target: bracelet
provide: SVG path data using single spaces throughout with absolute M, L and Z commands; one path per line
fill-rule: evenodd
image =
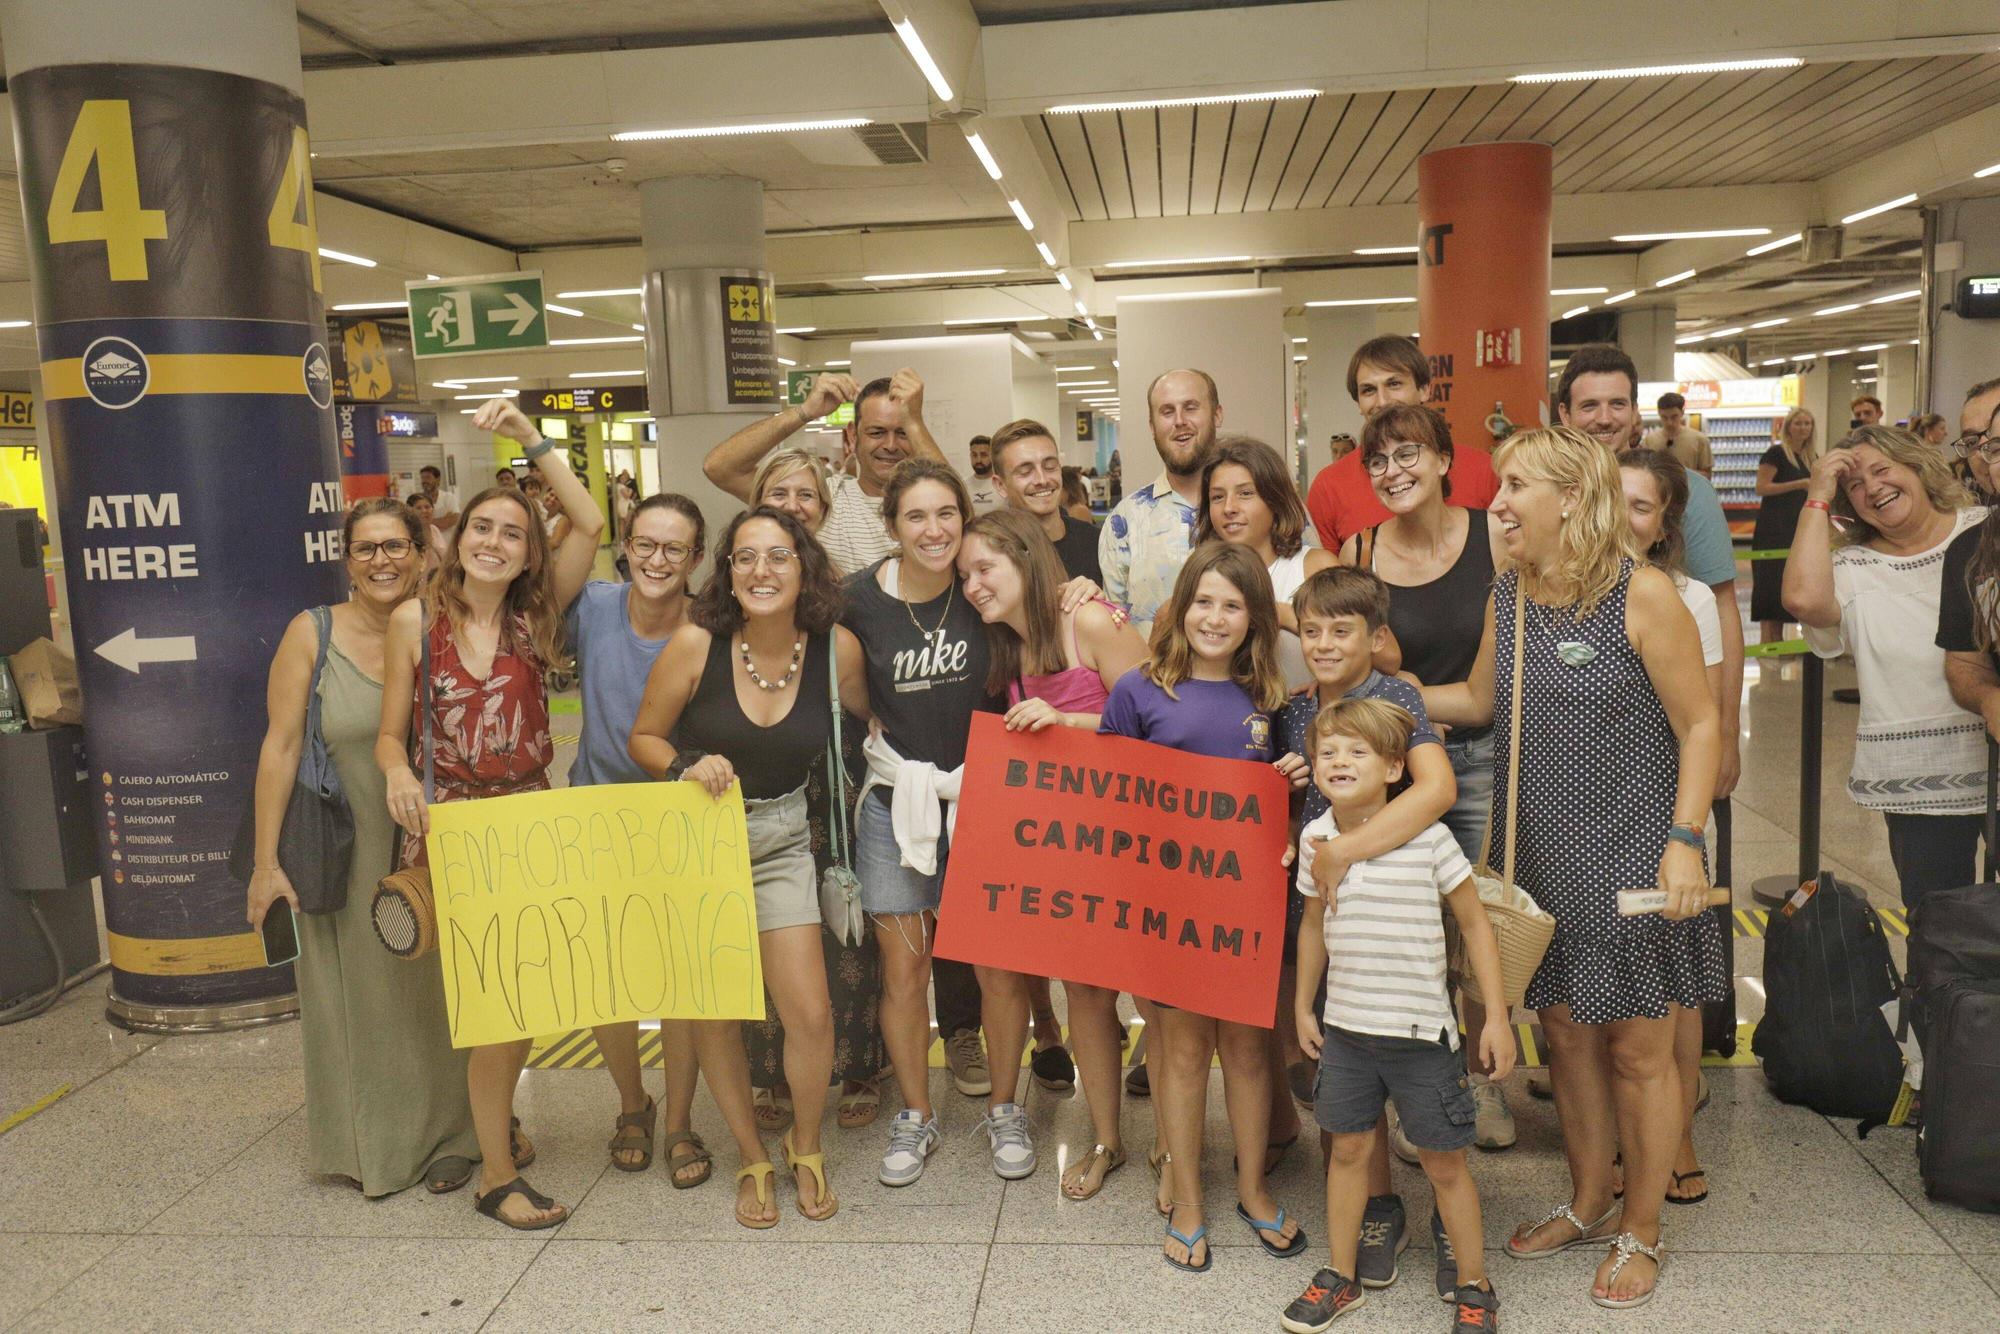
M 677 752 L 676 757 L 665 767 L 664 776 L 665 781 L 681 781 L 687 770 L 707 757 L 706 753 L 690 749 L 684 749 Z
M 1705 851 L 1705 833 L 1689 824 L 1676 824 L 1669 828 L 1667 837 L 1669 842 L 1681 843 L 1698 851 Z
M 544 437 L 538 444 L 524 449 L 524 457 L 528 462 L 532 463 L 556 448 L 555 442 Z
M 1830 504 L 1826 501 L 1817 499 L 1809 499 L 1804 502 L 1804 509 L 1815 509 L 1831 515 Z

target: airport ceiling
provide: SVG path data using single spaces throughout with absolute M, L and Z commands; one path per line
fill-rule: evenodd
M 1838 246 L 1766 245 L 1914 192 L 1924 204 L 2000 188 L 1974 173 L 2000 157 L 2000 14 L 1989 0 L 1886 6 L 1865 0 L 1697 8 L 1628 0 L 1300 0 L 1227 6 L 1179 0 L 740 0 L 725 5 L 629 0 L 307 0 L 298 20 L 325 243 L 340 248 L 343 220 L 379 249 L 382 219 L 425 233 L 373 272 L 329 266 L 329 301 L 377 299 L 443 263 L 453 242 L 495 264 L 544 269 L 556 289 L 625 289 L 639 279 L 640 182 L 657 176 L 733 174 L 764 181 L 768 260 L 780 283 L 781 323 L 829 340 L 992 320 L 1057 348 L 1093 343 L 1086 312 L 1114 339 L 1117 295 L 1280 285 L 1296 316 L 1310 303 L 1386 301 L 1415 294 L 1414 257 L 1380 251 L 1414 243 L 1417 158 L 1447 145 L 1530 138 L 1554 147 L 1555 318 L 1630 290 L 1635 305 L 1672 298 L 1684 338 L 1759 323 L 1744 349 L 1750 360 L 1914 337 L 1922 220 L 1911 205 L 1848 222 Z M 1517 74 L 1791 56 L 1789 68 L 1515 83 Z M 866 127 L 629 142 L 613 133 L 842 117 Z M 939 97 L 892 26 L 892 14 L 935 45 L 954 96 Z M 579 332 L 638 319 L 635 299 L 575 298 Z M 11 209 L 0 223 L 0 283 L 26 278 L 22 226 Z M 1299 96 L 1059 114 L 1051 107 L 1289 92 Z M 1769 229 L 1736 238 L 1620 239 L 1709 229 Z M 976 275 L 883 283 L 877 274 L 975 270 Z M 1005 172 L 997 182 L 974 154 L 975 132 Z M 1414 328 L 1408 312 L 1384 311 L 1383 327 Z

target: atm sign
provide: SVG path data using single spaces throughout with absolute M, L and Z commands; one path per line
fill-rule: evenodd
M 32 394 L 12 391 L 0 391 L 0 428 L 23 429 L 33 429 L 35 422 L 35 401 Z

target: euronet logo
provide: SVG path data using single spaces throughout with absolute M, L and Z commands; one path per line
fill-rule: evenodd
M 302 358 L 302 368 L 306 392 L 315 405 L 322 409 L 329 408 L 332 400 L 332 370 L 326 348 L 316 342 L 309 346 Z
M 150 369 L 144 353 L 131 341 L 122 337 L 108 336 L 93 341 L 82 356 L 84 388 L 91 399 L 106 409 L 117 410 L 129 407 L 143 397 L 150 383 Z

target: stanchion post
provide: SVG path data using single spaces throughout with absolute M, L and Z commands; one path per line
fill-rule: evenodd
M 1824 662 L 1816 653 L 1805 654 L 1801 711 L 1798 884 L 1815 879 L 1819 873 L 1821 826 L 1821 783 L 1823 746 Z

